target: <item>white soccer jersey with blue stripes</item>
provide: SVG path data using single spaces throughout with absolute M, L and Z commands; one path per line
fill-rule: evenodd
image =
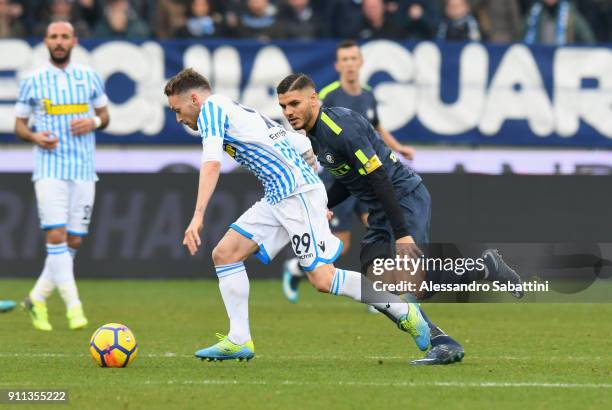
M 75 119 L 95 116 L 94 109 L 104 107 L 109 103 L 105 93 L 104 84 L 99 75 L 89 67 L 71 63 L 63 69 L 58 68 L 47 62 L 43 67 L 33 72 L 21 81 L 19 94 L 15 109 L 17 118 L 28 118 L 33 115 L 34 131 L 50 131 L 60 140 L 54 150 L 47 150 L 35 145 L 35 165 L 32 179 L 50 178 L 66 180 L 80 180 L 93 181 L 97 180 L 94 162 L 95 136 L 94 132 L 76 136 L 70 133 L 70 122 Z
M 264 187 L 264 197 L 268 203 L 275 204 L 284 198 L 313 189 L 321 183 L 319 177 L 305 161 L 288 139 L 288 132 L 282 126 L 263 115 L 226 97 L 215 94 L 206 99 L 202 106 L 198 120 L 198 127 L 203 139 L 203 161 L 220 161 L 224 150 L 241 165 L 256 175 Z

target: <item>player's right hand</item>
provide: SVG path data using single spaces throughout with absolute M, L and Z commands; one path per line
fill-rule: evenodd
M 193 256 L 196 254 L 201 243 L 200 233 L 203 227 L 203 222 L 201 216 L 195 215 L 185 232 L 184 239 L 182 243 L 187 247 L 191 255 Z
M 412 266 L 416 266 L 416 260 L 423 256 L 423 252 L 416 244 L 411 236 L 406 236 L 396 240 L 396 253 L 401 259 L 408 258 L 408 260 L 415 260 L 412 262 Z M 410 275 L 415 276 L 421 280 L 423 280 L 425 276 L 425 270 L 421 267 L 416 271 L 409 271 Z
M 50 131 L 41 131 L 33 134 L 32 137 L 32 142 L 44 149 L 51 150 L 55 149 L 59 141 L 59 138 L 52 136 L 54 134 Z

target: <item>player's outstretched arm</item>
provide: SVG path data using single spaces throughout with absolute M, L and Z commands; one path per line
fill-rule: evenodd
M 28 119 L 17 117 L 15 123 L 15 133 L 17 137 L 23 140 L 37 145 L 44 149 L 53 150 L 57 145 L 59 141 L 59 138 L 53 136 L 52 131 L 46 131 L 32 132 L 28 126 Z
M 415 152 L 414 148 L 407 145 L 404 145 L 397 141 L 393 135 L 385 128 L 380 124 L 375 128 L 387 146 L 393 150 L 399 153 L 407 159 L 411 161 L 414 157 Z
M 201 244 L 200 233 L 203 227 L 205 212 L 211 197 L 216 187 L 220 173 L 221 164 L 217 161 L 207 161 L 202 163 L 200 172 L 197 199 L 194 214 L 191 222 L 185 232 L 183 244 L 187 246 L 191 255 L 196 255 L 198 248 Z

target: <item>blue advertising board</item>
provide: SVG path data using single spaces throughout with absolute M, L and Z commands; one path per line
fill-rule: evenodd
M 364 61 L 360 79 L 371 86 L 379 102 L 378 112 L 383 125 L 402 141 L 416 143 L 515 146 L 612 147 L 612 49 L 606 46 L 590 47 L 551 47 L 516 44 L 498 46 L 476 43 L 399 42 L 377 40 L 361 44 Z M 98 133 L 98 144 L 198 144 L 200 138 L 177 124 L 163 94 L 163 87 L 167 79 L 185 67 L 193 67 L 210 79 L 215 92 L 225 94 L 278 120 L 282 116 L 276 100 L 275 87 L 282 78 L 292 72 L 304 72 L 311 76 L 319 88 L 337 79 L 334 63 L 336 41 L 299 42 L 291 41 L 264 43 L 252 41 L 218 40 L 202 42 L 184 40 L 161 42 L 93 41 L 82 42 L 73 52 L 73 61 L 90 65 L 102 74 L 110 100 L 111 124 L 104 132 Z M 13 142 L 14 106 L 18 90 L 18 81 L 49 58 L 44 44 L 15 40 L 1 40 L 0 55 L 12 57 L 0 61 L 0 142 Z

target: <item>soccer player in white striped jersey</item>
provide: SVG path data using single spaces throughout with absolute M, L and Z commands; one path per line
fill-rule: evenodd
M 15 132 L 18 137 L 34 144 L 35 165 L 32 179 L 34 183 L 41 226 L 46 233 L 47 255 L 43 270 L 35 285 L 24 302 L 36 329 L 50 331 L 52 327 L 48 319 L 46 300 L 56 287 L 65 302 L 70 329 L 80 329 L 86 327 L 87 323 L 79 296 L 74 276 L 73 259 L 82 242 L 82 238 L 87 234 L 94 202 L 96 175 L 94 166 L 95 130 L 104 128 L 109 124 L 108 101 L 100 76 L 91 68 L 72 63 L 70 59 L 71 51 L 78 41 L 71 24 L 67 22 L 55 22 L 48 25 L 44 41 L 51 55 L 48 63 L 27 76 L 21 81 L 16 110 Z
M 336 268 L 333 263 L 341 252 L 342 242 L 331 233 L 327 219 L 327 197 L 323 184 L 304 158 L 312 155 L 312 149 L 307 138 L 292 131 L 287 131 L 265 116 L 226 97 L 212 93 L 208 80 L 191 69 L 185 69 L 169 80 L 164 91 L 178 122 L 200 132 L 203 145 L 202 163 L 195 211 L 191 222 L 185 232 L 184 243 L 194 256 L 201 244 L 200 236 L 207 206 L 218 181 L 223 150 L 257 176 L 264 186 L 264 198 L 257 202 L 234 223 L 212 252 L 220 290 L 230 322 L 228 336 L 218 334 L 219 342 L 196 352 L 196 357 L 208 360 L 250 360 L 255 354 L 248 318 L 249 283 L 243 261 L 253 253 L 264 263 L 268 263 L 288 242 L 312 284 L 319 291 L 348 297 L 363 303 L 361 295 L 362 280 L 367 281 L 360 273 Z M 401 330 L 408 332 L 422 351 L 428 348 L 430 335 L 428 327 L 416 305 L 406 303 L 394 294 L 380 294 L 385 303 L 371 303 L 388 315 Z

